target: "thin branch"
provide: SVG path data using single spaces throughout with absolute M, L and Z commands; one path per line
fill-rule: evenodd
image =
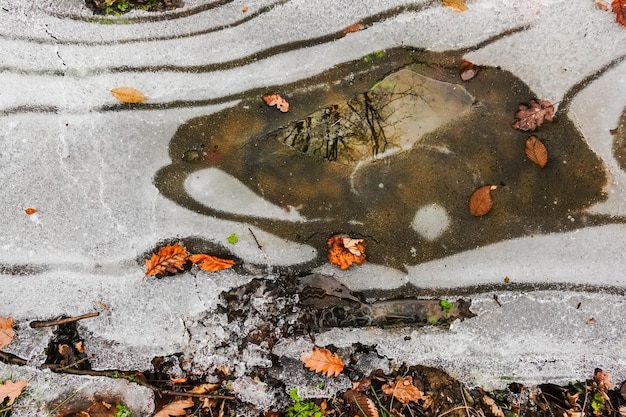
M 53 326 L 66 324 L 70 323 L 75 322 L 82 319 L 94 317 L 97 317 L 100 313 L 96 311 L 77 316 L 62 319 L 47 321 L 34 321 L 30 323 L 30 328 L 40 328 Z

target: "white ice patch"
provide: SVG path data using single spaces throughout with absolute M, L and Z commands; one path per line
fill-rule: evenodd
M 186 178 L 184 185 L 185 189 L 192 198 L 204 205 L 216 210 L 229 213 L 297 222 L 307 220 L 292 207 L 286 210 L 267 201 L 252 191 L 237 179 L 230 175 L 216 168 L 208 168 L 195 172 Z
M 434 203 L 421 207 L 416 213 L 411 226 L 418 234 L 428 241 L 432 241 L 440 237 L 450 226 L 450 219 L 446 209 L 438 204 Z

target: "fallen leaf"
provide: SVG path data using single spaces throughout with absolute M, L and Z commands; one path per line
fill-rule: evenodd
M 605 392 L 614 388 L 614 386 L 611 381 L 611 375 L 601 369 L 596 369 L 594 375 L 594 381 L 598 386 L 600 390 Z
M 5 347 L 10 344 L 14 337 L 15 333 L 13 329 L 14 321 L 11 317 L 5 319 L 3 316 L 0 316 L 0 349 Z
M 24 380 L 15 382 L 7 380 L 7 381 L 0 385 L 0 403 L 3 403 L 6 397 L 9 397 L 8 403 L 5 405 L 10 406 L 15 401 L 29 381 Z
M 530 136 L 526 141 L 525 147 L 525 151 L 528 158 L 530 160 L 539 166 L 539 167 L 544 168 L 547 163 L 548 159 L 548 153 L 546 148 L 544 144 L 535 136 Z
M 343 29 L 343 33 L 346 34 L 357 32 L 363 29 L 363 26 L 358 22 L 356 22 Z
M 161 417 L 180 416 L 184 416 L 188 413 L 184 410 L 193 406 L 195 402 L 190 398 L 185 398 L 187 399 L 176 400 L 166 405 L 153 415 L 153 417 Z
M 140 103 L 148 99 L 143 93 L 136 89 L 131 87 L 118 87 L 111 90 L 110 91 L 113 96 L 120 101 L 124 103 Z
M 626 26 L 626 0 L 613 0 L 611 4 L 613 13 L 615 13 L 617 22 L 624 26 Z
M 269 106 L 276 106 L 281 112 L 285 113 L 289 111 L 289 103 L 279 95 L 278 94 L 275 94 L 271 95 L 267 95 L 263 97 L 264 102 Z
M 474 78 L 477 73 L 477 71 L 472 62 L 465 60 L 464 60 L 460 66 L 459 68 L 459 72 L 460 76 L 463 81 L 467 81 L 473 78 Z
M 168 244 L 164 247 L 159 247 L 157 253 L 152 253 L 151 258 L 145 260 L 146 272 L 146 276 L 153 275 L 165 274 L 165 272 L 175 273 L 183 269 L 187 259 L 187 252 L 185 247 L 176 243 L 172 244 Z
M 413 380 L 411 376 L 406 376 L 404 377 L 397 377 L 396 380 L 382 386 L 382 392 L 388 395 L 392 395 L 402 403 L 407 404 L 410 402 L 416 402 L 420 399 L 424 398 L 423 392 L 413 385 Z
M 205 394 L 213 391 L 218 388 L 219 388 L 220 384 L 210 383 L 207 383 L 196 386 L 189 390 L 187 390 L 188 393 L 199 394 Z
M 486 215 L 490 211 L 492 207 L 493 203 L 490 192 L 498 187 L 495 185 L 486 185 L 481 187 L 480 187 L 474 191 L 469 200 L 469 210 L 472 215 L 478 217 Z
M 30 207 L 25 209 L 25 213 L 28 215 L 31 215 L 37 212 L 38 211 L 34 208 L 30 208 Z
M 244 13 L 248 11 L 249 7 L 248 9 L 248 6 L 243 6 L 242 8 L 242 12 Z
M 171 375 L 170 377 L 170 382 L 173 384 L 179 384 L 184 383 L 188 380 L 187 379 L 186 377 L 173 378 Z
M 354 263 L 361 265 L 366 260 L 365 249 L 366 245 L 364 239 L 354 239 L 346 235 L 336 235 L 329 238 L 327 242 L 328 252 L 328 261 L 338 266 L 343 270 L 346 269 Z
M 540 101 L 530 100 L 529 105 L 523 104 L 519 104 L 519 109 L 515 116 L 517 120 L 512 126 L 516 129 L 524 131 L 534 131 L 535 129 L 543 124 L 544 120 L 552 121 L 554 114 L 554 106 L 547 100 L 538 100 Z
M 302 359 L 305 366 L 309 369 L 315 372 L 325 374 L 329 377 L 338 375 L 342 372 L 344 365 L 342 361 L 337 354 L 334 354 L 327 349 L 323 348 L 319 348 L 315 347 L 310 355 Z
M 492 414 L 496 417 L 505 417 L 505 416 L 502 410 L 495 402 L 492 398 L 486 395 L 484 395 L 482 400 L 484 404 L 490 407 L 490 410 Z
M 196 264 L 203 270 L 211 272 L 214 272 L 229 268 L 231 268 L 235 263 L 235 261 L 227 259 L 224 259 L 209 255 L 205 254 L 198 254 L 194 255 L 190 255 L 189 260 L 195 264 Z
M 465 4 L 466 0 L 442 0 L 443 4 L 454 11 L 461 12 L 468 10 L 468 8 Z
M 594 0 L 596 7 L 601 10 L 605 11 L 609 11 L 609 4 L 604 0 Z
M 364 394 L 351 389 L 346 391 L 343 396 L 347 403 L 354 404 L 359 412 L 358 411 L 357 416 L 374 417 L 379 417 L 379 413 L 377 408 L 373 401 Z

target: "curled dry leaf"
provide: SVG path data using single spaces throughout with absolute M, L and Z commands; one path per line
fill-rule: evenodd
M 278 94 L 275 94 L 271 95 L 267 95 L 263 97 L 264 102 L 269 106 L 276 106 L 281 112 L 285 113 L 289 111 L 289 103 L 279 95 Z
M 596 7 L 597 8 L 604 11 L 609 11 L 609 5 L 607 1 L 603 0 L 594 0 Z
M 362 239 L 353 239 L 346 235 L 335 235 L 328 239 L 327 243 L 328 249 L 328 261 L 338 266 L 343 270 L 346 269 L 354 263 L 361 265 L 366 260 L 365 249 L 365 241 Z
M 146 260 L 145 259 L 146 272 L 146 276 L 153 275 L 165 274 L 165 272 L 175 273 L 183 269 L 187 259 L 187 252 L 185 247 L 176 243 L 172 244 L 168 244 L 164 247 L 159 247 L 157 253 L 152 253 L 151 258 Z
M 0 315 L 0 349 L 5 347 L 10 344 L 13 339 L 15 335 L 15 331 L 13 329 L 14 321 L 12 317 L 6 318 Z
M 529 105 L 523 104 L 519 104 L 519 109 L 515 116 L 517 120 L 512 126 L 516 129 L 524 131 L 534 131 L 535 129 L 543 124 L 544 120 L 552 121 L 554 114 L 554 106 L 547 100 L 538 100 L 540 101 L 531 100 Z
M 467 81 L 475 77 L 477 73 L 477 70 L 472 62 L 465 60 L 464 60 L 460 66 L 459 68 L 459 72 L 460 76 L 463 81 Z
M 594 375 L 594 381 L 597 385 L 600 390 L 605 392 L 614 388 L 614 386 L 611 381 L 611 375 L 601 369 L 596 369 Z
M 124 103 L 140 103 L 147 100 L 147 97 L 143 93 L 136 89 L 131 87 L 118 87 L 111 90 L 110 91 L 113 96 L 120 101 Z
M 492 398 L 486 395 L 484 395 L 482 399 L 483 403 L 491 408 L 490 409 L 490 410 L 492 414 L 496 417 L 505 417 L 505 416 L 502 410 L 495 402 Z
M 626 0 L 613 0 L 611 4 L 613 13 L 615 13 L 617 22 L 624 26 L 626 26 Z
M 498 187 L 495 185 L 486 185 L 481 187 L 480 187 L 474 191 L 469 200 L 469 210 L 472 215 L 478 217 L 486 215 L 490 211 L 492 207 L 493 203 L 490 192 Z
M 323 348 L 319 348 L 315 347 L 309 356 L 303 358 L 302 360 L 305 366 L 312 371 L 324 374 L 329 377 L 338 375 L 342 372 L 344 365 L 342 361 L 337 354 L 334 354 L 327 349 Z
M 407 376 L 403 377 L 397 377 L 396 380 L 382 386 L 382 392 L 388 395 L 392 395 L 401 402 L 405 404 L 412 402 L 416 402 L 420 399 L 424 398 L 423 392 L 416 387 L 413 383 L 413 380 L 411 376 Z
M 544 144 L 535 136 L 530 136 L 526 141 L 525 147 L 525 151 L 528 158 L 530 160 L 542 168 L 546 166 L 548 159 L 548 153 L 546 148 Z
M 455 11 L 459 12 L 463 12 L 467 10 L 468 10 L 468 8 L 465 4 L 466 0 L 442 0 L 442 3 L 449 8 Z
M 185 399 L 177 400 L 170 403 L 166 405 L 156 413 L 152 417 L 163 417 L 180 416 L 184 416 L 187 414 L 185 409 L 194 406 L 194 402 L 190 397 Z
M 206 394 L 212 392 L 221 386 L 219 384 L 211 383 L 204 383 L 206 384 L 201 384 L 196 386 L 191 389 L 186 391 L 186 392 L 196 394 Z
M 20 395 L 22 391 L 29 381 L 25 380 L 15 382 L 7 380 L 2 384 L 0 384 L 0 403 L 3 403 L 6 398 L 9 398 L 7 405 L 8 406 L 12 405 L 15 400 Z
M 34 208 L 30 208 L 30 207 L 25 209 L 25 213 L 28 215 L 31 215 L 37 212 L 38 211 Z
M 362 393 L 351 389 L 346 391 L 343 396 L 347 403 L 355 405 L 358 411 L 357 416 L 365 415 L 365 417 L 379 417 L 379 413 L 376 406 L 372 400 Z
M 209 255 L 205 254 L 197 254 L 195 255 L 190 255 L 189 260 L 195 264 L 196 264 L 202 269 L 206 271 L 213 272 L 219 271 L 224 269 L 231 268 L 235 263 L 235 261 L 227 259 L 224 259 Z

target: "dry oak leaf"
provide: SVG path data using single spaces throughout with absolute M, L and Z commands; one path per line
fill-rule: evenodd
M 472 62 L 465 60 L 460 64 L 459 70 L 460 78 L 464 81 L 468 81 L 476 76 L 477 72 L 477 70 Z
M 30 207 L 25 209 L 25 213 L 28 215 L 31 215 L 37 212 L 38 211 L 34 208 L 30 208 Z
M 442 3 L 449 8 L 455 11 L 459 12 L 463 12 L 467 10 L 468 10 L 468 8 L 465 4 L 466 0 L 442 0 Z
M 613 13 L 615 13 L 617 22 L 624 26 L 626 26 L 626 0 L 613 0 L 611 4 Z
M 469 210 L 472 215 L 478 217 L 486 215 L 491 209 L 493 205 L 490 192 L 493 190 L 497 189 L 497 185 L 487 185 L 480 187 L 474 191 L 469 200 Z
M 543 169 L 546 165 L 548 160 L 548 154 L 547 150 L 545 146 L 535 135 L 529 137 L 526 141 L 525 148 L 525 152 L 529 160 L 533 162 Z
M 8 403 L 5 405 L 10 406 L 15 401 L 29 381 L 25 380 L 15 382 L 7 380 L 2 384 L 0 384 L 0 403 L 3 403 L 7 396 L 9 398 Z
M 111 90 L 110 91 L 113 96 L 120 101 L 124 103 L 140 103 L 147 100 L 147 97 L 143 93 L 136 89 L 131 87 L 118 87 Z
M 151 258 L 145 260 L 146 271 L 145 276 L 154 275 L 165 274 L 165 272 L 175 273 L 184 268 L 188 255 L 185 247 L 176 243 L 172 244 L 168 244 L 164 247 L 159 247 L 157 253 L 152 253 Z
M 312 371 L 324 374 L 329 377 L 338 375 L 342 372 L 344 365 L 342 361 L 337 354 L 334 354 L 327 349 L 323 348 L 319 348 L 315 347 L 309 356 L 303 357 L 302 360 L 305 366 Z
M 155 417 L 185 416 L 187 414 L 185 409 L 194 406 L 194 401 L 190 398 L 176 400 L 166 405 L 156 413 L 152 416 Z
M 515 116 L 517 120 L 512 126 L 516 129 L 524 131 L 534 131 L 535 129 L 543 124 L 544 120 L 552 121 L 554 114 L 554 108 L 550 101 L 546 100 L 538 100 L 540 101 L 530 100 L 529 105 L 523 104 L 519 104 L 519 109 Z
M 13 339 L 15 335 L 15 331 L 13 329 L 14 321 L 12 317 L 6 318 L 0 315 L 0 349 L 5 347 L 10 344 Z
M 413 385 L 413 380 L 411 376 L 406 376 L 402 378 L 397 377 L 396 380 L 382 386 L 382 392 L 388 395 L 392 395 L 401 402 L 405 404 L 412 402 L 416 402 L 420 399 L 424 398 L 423 392 Z
M 379 413 L 376 406 L 372 400 L 362 393 L 351 389 L 346 391 L 343 396 L 346 402 L 350 404 L 354 404 L 359 411 L 358 416 L 364 415 L 366 417 L 379 417 Z
M 346 269 L 354 263 L 361 265 L 366 260 L 365 249 L 366 245 L 364 239 L 354 239 L 346 235 L 336 235 L 329 238 L 327 242 L 328 252 L 328 261 L 338 266 L 343 270 Z
M 271 95 L 267 95 L 263 97 L 264 102 L 269 106 L 276 106 L 281 112 L 285 113 L 289 111 L 289 103 L 279 95 L 278 94 L 275 94 Z
M 202 269 L 206 271 L 213 272 L 219 271 L 224 269 L 231 268 L 235 263 L 235 261 L 227 259 L 224 259 L 209 255 L 205 254 L 197 254 L 189 256 L 189 260 L 193 263 L 198 265 Z

